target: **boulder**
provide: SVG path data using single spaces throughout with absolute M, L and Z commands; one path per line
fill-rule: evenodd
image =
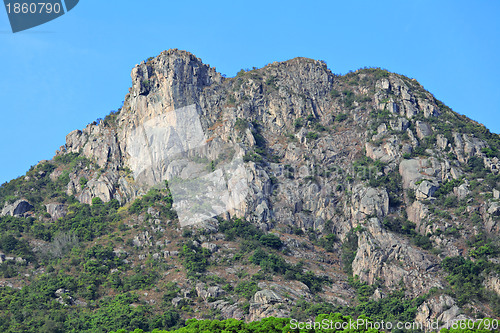
M 500 216 L 500 203 L 496 202 L 492 202 L 494 203 L 491 203 L 488 209 L 488 213 L 491 215 L 496 216 Z
M 201 247 L 204 248 L 208 249 L 211 252 L 216 252 L 218 248 L 216 244 L 208 242 L 205 242 L 201 244 Z
M 469 185 L 466 183 L 464 183 L 459 186 L 454 188 L 454 193 L 460 201 L 464 199 L 470 194 Z
M 408 160 L 404 160 L 400 163 L 399 170 L 401 177 L 402 175 L 403 187 L 406 189 L 411 187 L 417 180 L 423 179 L 423 175 L 421 174 L 420 161 L 416 159 L 410 159 Z
M 437 190 L 439 187 L 437 184 L 427 180 L 423 180 L 418 186 L 415 193 L 418 200 L 426 200 L 433 196 L 433 195 Z
M 406 118 L 400 117 L 396 119 L 390 120 L 390 124 L 392 128 L 393 129 L 397 131 L 406 131 L 406 130 L 409 126 L 410 123 L 409 122 Z
M 266 289 L 256 292 L 252 299 L 253 304 L 254 303 L 263 304 L 274 304 L 282 302 L 282 298 L 273 291 L 271 290 Z
M 415 320 L 416 322 L 424 325 L 424 327 L 431 327 L 431 324 L 436 322 L 447 323 L 451 323 L 452 320 L 461 320 L 469 318 L 461 314 L 459 309 L 455 303 L 454 299 L 447 295 L 438 295 L 440 296 L 435 296 L 427 300 L 422 304 L 418 307 L 416 316 Z
M 448 145 L 448 140 L 444 135 L 440 134 L 439 133 L 436 137 L 436 141 L 437 145 L 441 150 L 445 150 Z
M 273 290 L 265 289 L 257 292 L 252 298 L 250 302 L 249 314 L 248 319 L 251 321 L 259 320 L 271 316 L 279 318 L 283 318 L 288 316 L 289 312 L 281 308 L 279 305 L 283 304 L 284 300 L 277 294 Z
M 208 304 L 210 308 L 216 309 L 219 310 L 223 318 L 226 319 L 232 318 L 237 320 L 241 320 L 244 316 L 242 312 L 238 303 L 232 304 L 226 301 L 222 300 L 218 300 Z

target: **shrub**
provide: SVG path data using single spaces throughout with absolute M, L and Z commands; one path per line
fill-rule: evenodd
M 335 121 L 337 122 L 341 122 L 347 119 L 349 115 L 342 113 L 335 115 Z
M 317 133 L 313 132 L 309 132 L 306 134 L 306 138 L 311 140 L 315 140 L 319 138 L 317 137 L 319 137 Z
M 318 244 L 324 248 L 327 252 L 333 252 L 334 250 L 334 245 L 339 241 L 339 237 L 338 239 L 337 235 L 331 233 L 319 239 Z
M 271 234 L 265 234 L 267 235 L 262 235 L 259 240 L 262 245 L 270 247 L 276 249 L 280 249 L 283 245 L 283 244 L 279 237 L 275 235 Z
M 351 229 L 347 234 L 342 244 L 342 260 L 344 267 L 345 272 L 349 275 L 352 275 L 352 263 L 355 259 L 358 247 L 358 237 L 355 230 Z
M 336 91 L 338 90 L 332 89 L 330 92 L 330 96 L 333 98 L 337 98 L 341 96 L 340 92 Z
M 296 130 L 297 129 L 298 129 L 304 126 L 304 120 L 301 118 L 297 118 L 294 122 L 293 124 Z

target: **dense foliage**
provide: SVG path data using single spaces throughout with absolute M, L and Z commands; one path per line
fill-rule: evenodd
M 424 330 L 412 329 L 405 329 L 405 324 L 409 323 L 411 327 L 418 327 L 417 325 L 411 326 L 411 322 L 392 322 L 389 324 L 386 320 L 382 323 L 365 316 L 360 316 L 356 318 L 338 313 L 316 315 L 315 320 L 302 322 L 294 319 L 269 317 L 259 321 L 247 323 L 234 319 L 220 320 L 198 320 L 194 319 L 186 321 L 186 326 L 179 329 L 169 331 L 163 330 L 155 330 L 150 333 L 265 333 L 324 333 L 328 332 L 361 333 L 379 333 L 387 331 L 387 327 L 394 327 L 391 332 L 415 332 Z M 441 333 L 470 333 L 474 332 L 483 333 L 490 333 L 495 324 L 492 320 L 481 322 L 464 322 L 453 324 L 458 328 L 445 328 L 441 329 Z M 127 330 L 122 329 L 110 333 L 128 333 Z M 132 333 L 144 333 L 143 329 L 135 329 Z M 466 328 L 460 328 L 461 325 Z M 404 327 L 399 329 L 396 327 Z

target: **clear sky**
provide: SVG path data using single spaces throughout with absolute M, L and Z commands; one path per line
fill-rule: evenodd
M 65 135 L 75 129 L 82 129 L 89 123 L 119 107 L 131 83 L 130 72 L 135 64 L 166 49 L 175 48 L 188 50 L 227 76 L 233 76 L 242 68 L 261 67 L 271 62 L 285 60 L 299 56 L 325 60 L 333 73 L 343 73 L 366 66 L 380 67 L 415 78 L 427 89 L 453 109 L 483 123 L 495 133 L 500 133 L 500 1 L 421 0 L 365 1 L 247 1 L 81 0 L 78 6 L 62 17 L 28 31 L 12 34 L 5 10 L 0 7 L 0 125 L 0 184 L 21 175 L 40 160 L 52 158 L 56 149 L 65 143 Z

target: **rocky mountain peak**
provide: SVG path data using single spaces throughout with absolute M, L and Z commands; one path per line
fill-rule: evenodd
M 402 290 L 404 296 L 415 297 L 447 288 L 446 274 L 459 274 L 453 270 L 459 259 L 469 266 L 481 259 L 484 284 L 478 287 L 496 293 L 499 247 L 496 240 L 500 229 L 500 138 L 482 125 L 454 112 L 422 87 L 416 80 L 378 68 L 365 68 L 342 75 L 333 74 L 323 61 L 298 58 L 240 72 L 228 79 L 187 51 L 169 50 L 134 67 L 131 74 L 132 86 L 120 110 L 67 135 L 65 144 L 53 160 L 36 167 L 20 183 L 43 180 L 45 174 L 65 190 L 65 195 L 85 204 L 110 202 L 129 207 L 152 189 L 168 187 L 180 227 L 201 226 L 216 233 L 220 219 L 244 218 L 261 231 L 272 231 L 280 235 L 287 252 L 306 261 L 325 260 L 317 264 L 344 281 L 348 276 L 377 290 L 371 297 L 382 299 L 389 293 Z M 490 305 L 437 296 L 421 307 L 420 321 L 441 318 L 450 306 L 455 310 L 445 315 L 459 317 L 459 307 L 473 313 L 492 313 Z M 47 199 L 28 195 L 25 190 L 7 197 L 4 211 L 9 213 L 20 198 L 35 210 L 65 218 L 68 206 L 56 194 Z M 274 296 L 275 291 L 265 291 L 266 299 L 254 296 L 253 303 L 265 304 L 266 311 L 259 312 L 262 306 L 250 306 L 252 319 L 265 313 L 281 313 L 274 303 L 285 306 L 284 293 Z M 341 284 L 334 284 L 328 297 L 338 300 L 353 297 Z M 136 243 L 149 244 L 150 234 L 138 235 Z M 335 259 L 327 258 L 323 250 L 315 251 L 319 245 L 332 252 Z M 312 254 L 303 252 L 301 242 L 310 243 Z M 205 245 L 215 251 L 219 245 Z

